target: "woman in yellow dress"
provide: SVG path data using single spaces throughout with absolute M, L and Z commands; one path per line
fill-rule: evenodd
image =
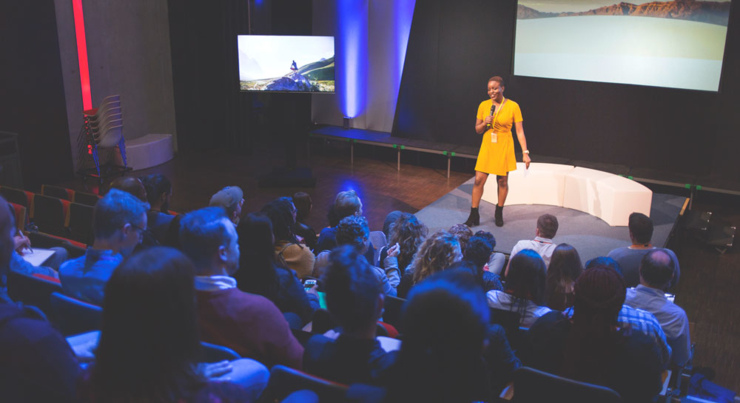
M 516 102 L 504 98 L 504 80 L 497 75 L 488 80 L 488 94 L 490 98 L 479 105 L 475 128 L 476 132 L 483 135 L 482 141 L 475 169 L 475 180 L 472 195 L 472 203 L 470 215 L 465 224 L 471 227 L 480 224 L 479 206 L 485 184 L 490 173 L 496 175 L 498 187 L 498 201 L 495 214 L 495 222 L 498 227 L 503 226 L 503 208 L 508 192 L 508 172 L 516 170 L 516 165 L 512 127 L 515 126 L 518 140 L 523 152 L 523 160 L 528 170 L 531 161 L 524 131 L 521 111 L 519 106 Z

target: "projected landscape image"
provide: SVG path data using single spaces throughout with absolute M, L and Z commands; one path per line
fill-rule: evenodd
M 514 75 L 619 83 L 713 91 L 718 91 L 731 1 L 705 1 L 685 0 L 636 4 L 606 0 L 519 0 L 518 8 L 515 52 Z
M 240 89 L 244 91 L 303 92 L 314 92 L 333 93 L 335 89 L 334 58 L 334 37 L 298 36 L 272 36 L 240 35 L 238 38 Z

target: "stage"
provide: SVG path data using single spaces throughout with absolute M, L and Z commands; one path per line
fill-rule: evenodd
M 600 256 L 604 256 L 613 249 L 631 244 L 627 227 L 612 227 L 597 217 L 575 210 L 547 205 L 516 205 L 504 207 L 505 226 L 500 228 L 496 227 L 494 221 L 495 205 L 481 200 L 480 210 L 481 225 L 473 228 L 474 231 L 483 230 L 489 231 L 496 237 L 497 243 L 495 250 L 508 254 L 519 239 L 534 239 L 537 218 L 543 214 L 548 213 L 558 217 L 559 229 L 554 242 L 572 244 L 578 251 L 584 263 L 588 260 Z M 431 233 L 440 229 L 449 229 L 452 225 L 465 222 L 470 211 L 471 196 L 474 178 L 472 178 L 415 214 L 428 227 Z M 653 193 L 652 199 L 651 216 L 654 224 L 653 245 L 665 246 L 682 210 L 687 198 L 665 194 Z

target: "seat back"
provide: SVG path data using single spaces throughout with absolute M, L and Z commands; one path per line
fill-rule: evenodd
M 100 198 L 95 194 L 76 191 L 74 197 L 74 202 L 77 203 L 86 205 L 94 207 Z
M 622 402 L 621 396 L 613 390 L 605 387 L 572 380 L 527 367 L 521 367 L 515 371 L 513 375 L 514 395 L 512 401 L 518 403 L 530 403 L 559 400 L 577 403 L 589 403 L 593 402 L 608 403 L 618 403 Z
M 43 311 L 48 315 L 51 311 L 50 297 L 53 292 L 62 292 L 62 288 L 60 283 L 9 270 L 8 274 L 7 283 L 9 297 L 13 300 L 22 302 L 25 304 L 35 306 Z
M 63 237 L 67 235 L 65 228 L 65 223 L 66 215 L 65 206 L 62 200 L 57 198 L 37 194 L 34 198 L 34 224 L 38 227 L 39 231 L 54 235 Z
M 8 204 L 11 208 L 13 212 L 14 217 L 16 221 L 16 226 L 19 231 L 22 231 L 28 223 L 28 209 L 24 206 L 9 202 Z
M 74 200 L 74 196 L 75 192 L 73 190 L 55 186 L 46 185 L 42 185 L 41 192 L 42 195 L 48 196 L 70 201 Z
M 304 372 L 293 369 L 280 365 L 276 365 L 272 368 L 268 385 L 263 394 L 265 401 L 281 401 L 293 392 L 301 390 L 311 390 L 319 396 L 319 401 L 323 403 L 344 402 L 348 386 L 311 375 Z
M 391 325 L 396 328 L 400 332 L 402 332 L 401 321 L 402 311 L 403 307 L 406 302 L 406 299 L 394 297 L 386 295 L 384 298 L 384 307 L 383 322 L 387 323 Z
M 0 194 L 9 202 L 23 206 L 29 209 L 32 205 L 32 201 L 33 197 L 28 195 L 32 193 L 18 189 L 2 186 L 0 189 Z
M 86 246 L 75 241 L 43 233 L 36 233 L 32 232 L 27 234 L 33 246 L 44 248 L 63 247 L 68 253 L 68 259 L 73 259 L 84 255 L 86 251 Z
M 490 323 L 501 325 L 505 330 L 508 341 L 513 349 L 517 349 L 520 347 L 526 333 L 527 329 L 520 328 L 521 315 L 519 312 L 499 309 L 494 308 L 490 308 Z
M 93 231 L 93 219 L 94 207 L 89 206 L 77 203 L 70 203 L 69 210 L 69 224 L 68 228 L 69 232 L 69 238 L 76 241 L 81 242 L 91 246 L 94 240 Z
M 53 319 L 59 329 L 65 336 L 83 333 L 100 329 L 102 318 L 102 308 L 98 306 L 81 301 L 58 292 L 53 292 L 50 297 L 51 310 Z
M 241 356 L 233 350 L 229 348 L 222 346 L 200 341 L 203 354 L 203 358 L 204 362 L 209 363 L 213 363 L 223 361 L 231 361 L 236 360 L 241 358 Z

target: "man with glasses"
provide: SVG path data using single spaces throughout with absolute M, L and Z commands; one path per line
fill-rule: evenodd
M 115 268 L 120 264 L 124 257 L 130 255 L 138 244 L 142 241 L 147 225 L 147 218 L 146 213 L 149 208 L 148 204 L 140 201 L 128 193 L 111 188 L 107 195 L 97 202 L 94 212 L 93 229 L 95 237 L 93 245 L 88 248 L 84 256 L 63 263 L 58 271 L 64 293 L 72 297 L 97 305 L 102 305 L 105 285 Z

